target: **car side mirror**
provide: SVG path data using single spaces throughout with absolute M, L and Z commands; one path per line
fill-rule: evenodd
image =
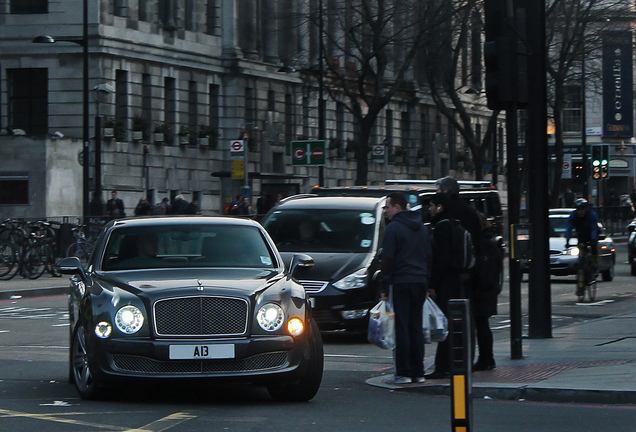
M 56 265 L 60 273 L 70 275 L 79 275 L 82 279 L 86 279 L 86 275 L 82 266 L 80 259 L 76 257 L 67 257 L 58 261 Z
M 295 254 L 292 259 L 290 266 L 290 275 L 293 277 L 296 272 L 299 268 L 310 268 L 314 266 L 314 261 L 312 257 L 308 255 L 304 254 Z

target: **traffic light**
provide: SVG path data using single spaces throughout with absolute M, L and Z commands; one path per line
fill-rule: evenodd
M 601 167 L 602 151 L 601 146 L 595 144 L 592 148 L 592 175 L 594 180 L 601 180 Z
M 607 145 L 601 145 L 601 157 L 600 161 L 601 171 L 601 178 L 605 179 L 609 177 L 609 146 Z
M 503 0 L 485 0 L 484 6 L 485 28 L 484 60 L 486 69 L 485 82 L 488 108 L 492 110 L 506 109 L 511 101 L 520 104 L 527 102 L 527 85 L 526 56 L 518 54 L 518 46 L 520 39 L 525 37 L 525 25 L 524 14 L 520 13 L 518 19 L 515 18 L 516 12 L 513 1 Z

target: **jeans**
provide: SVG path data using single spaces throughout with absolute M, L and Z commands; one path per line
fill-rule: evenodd
M 393 283 L 392 288 L 392 300 L 395 316 L 396 345 L 394 354 L 395 360 L 395 375 L 407 377 L 424 377 L 424 337 L 422 329 L 422 311 L 427 292 L 427 283 Z

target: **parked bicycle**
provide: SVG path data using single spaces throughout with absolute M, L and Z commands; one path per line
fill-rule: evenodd
M 3 240 L 0 244 L 0 280 L 10 280 L 18 274 L 29 279 L 37 279 L 48 269 L 52 275 L 59 275 L 55 266 L 55 253 L 56 235 L 48 222 L 41 221 L 30 223 L 23 221 L 5 220 L 1 227 L 1 232 Z
M 76 241 L 68 246 L 66 253 L 66 257 L 75 257 L 79 258 L 83 266 L 87 265 L 90 255 L 92 252 L 92 243 L 87 240 L 84 231 L 87 225 L 79 225 L 72 228 L 73 235 Z
M 586 242 L 578 245 L 579 252 L 577 276 L 577 285 L 576 294 L 579 302 L 584 302 L 586 294 L 590 302 L 594 301 L 596 296 L 597 283 L 596 278 L 597 256 L 592 253 L 591 244 Z

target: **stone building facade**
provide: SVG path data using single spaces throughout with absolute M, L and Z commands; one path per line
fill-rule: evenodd
M 78 215 L 82 213 L 82 143 L 83 59 L 81 43 L 88 44 L 89 112 L 92 162 L 97 148 L 95 124 L 100 115 L 102 201 L 109 199 L 111 190 L 117 190 L 130 212 L 143 195 L 155 202 L 181 194 L 188 200 L 198 200 L 203 214 L 218 214 L 247 185 L 254 203 L 259 195 L 273 201 L 276 196 L 308 191 L 320 180 L 317 166 L 292 166 L 289 142 L 318 137 L 318 106 L 316 80 L 298 73 L 280 73 L 281 65 L 313 65 L 317 58 L 316 29 L 297 18 L 306 14 L 312 0 L 54 0 L 0 0 L 0 126 L 4 129 L 0 141 L 0 190 L 0 217 Z M 471 178 L 453 155 L 462 144 L 424 93 L 417 102 L 393 100 L 380 118 L 374 139 L 378 145 L 387 140 L 396 147 L 417 149 L 415 142 L 426 142 L 429 150 L 425 155 L 410 150 L 404 157 L 369 163 L 369 184 L 380 184 L 387 178 L 433 178 L 449 174 Z M 354 184 L 356 163 L 343 149 L 327 151 L 323 182 L 329 186 Z M 344 142 L 353 137 L 353 119 L 328 99 L 326 103 L 326 138 Z M 245 137 L 246 158 L 231 153 L 231 143 Z M 83 40 L 83 1 L 88 3 L 87 40 Z M 31 41 L 38 35 L 53 36 L 55 44 L 36 44 Z M 91 166 L 89 191 L 96 189 L 96 171 Z M 239 169 L 242 161 L 247 161 L 247 176 Z M 476 110 L 475 122 L 486 121 Z

